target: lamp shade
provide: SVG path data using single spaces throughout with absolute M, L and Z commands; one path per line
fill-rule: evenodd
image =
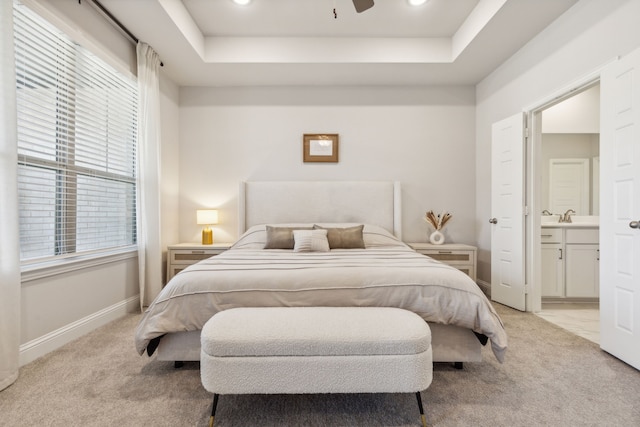
M 197 210 L 197 225 L 209 225 L 218 223 L 218 211 L 214 209 L 207 209 L 203 210 Z

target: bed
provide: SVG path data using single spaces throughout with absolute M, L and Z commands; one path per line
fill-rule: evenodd
M 484 294 L 468 276 L 454 268 L 415 252 L 401 240 L 401 190 L 398 182 L 341 181 L 268 181 L 241 183 L 239 191 L 239 239 L 228 251 L 188 267 L 173 278 L 144 313 L 135 333 L 136 350 L 141 354 L 157 354 L 157 360 L 196 361 L 200 359 L 200 331 L 207 320 L 217 312 L 234 307 L 251 306 L 391 306 L 412 310 L 428 322 L 432 331 L 433 362 L 477 362 L 482 360 L 482 346 L 489 342 L 496 358 L 503 362 L 507 344 L 507 336 L 500 318 Z M 319 247 L 308 246 L 312 235 Z

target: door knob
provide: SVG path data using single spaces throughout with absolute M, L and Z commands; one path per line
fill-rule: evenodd
M 489 223 L 493 224 L 497 224 L 498 222 L 499 221 L 495 218 L 491 218 L 489 221 Z
M 640 228 L 640 221 L 632 221 L 629 223 L 629 227 L 631 228 L 638 229 Z

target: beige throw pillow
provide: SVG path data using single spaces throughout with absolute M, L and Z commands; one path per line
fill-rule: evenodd
M 311 227 L 279 227 L 266 225 L 266 241 L 264 249 L 294 249 L 294 243 L 293 230 L 311 230 Z
M 329 245 L 331 249 L 364 249 L 365 247 L 363 236 L 363 229 L 364 225 L 360 225 L 351 227 L 339 228 L 326 228 L 318 225 L 314 225 L 314 229 L 326 229 L 328 233 L 327 234 Z

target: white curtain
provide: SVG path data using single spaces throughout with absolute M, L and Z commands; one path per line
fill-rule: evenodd
M 139 42 L 137 46 L 138 79 L 139 95 L 138 117 L 137 210 L 137 233 L 138 243 L 140 300 L 141 308 L 149 305 L 162 289 L 162 252 L 160 236 L 160 127 L 159 56 L 147 43 Z
M 0 390 L 9 386 L 17 379 L 19 366 L 20 324 L 20 276 L 17 185 L 17 142 L 16 119 L 16 91 L 12 10 L 13 1 L 0 1 L 0 90 L 0 143 Z

